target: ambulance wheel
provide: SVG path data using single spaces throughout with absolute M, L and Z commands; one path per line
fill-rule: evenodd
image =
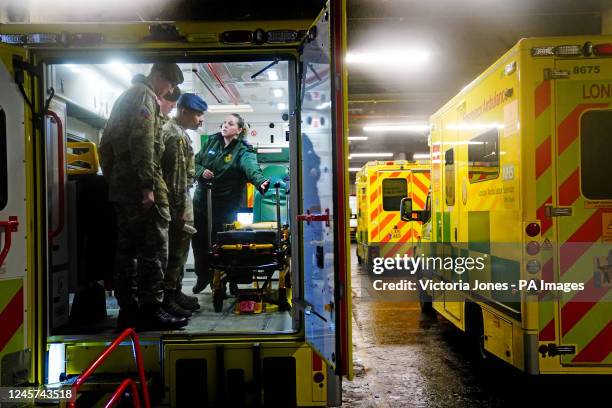
M 223 307 L 224 297 L 224 293 L 223 289 L 215 289 L 213 293 L 213 304 L 214 310 L 216 313 L 220 313 L 222 311 Z
M 472 359 L 476 362 L 483 362 L 487 360 L 488 355 L 485 349 L 484 342 L 484 330 L 482 310 L 480 307 L 471 302 L 466 304 L 466 316 L 467 318 L 466 325 L 467 343 L 468 349 Z

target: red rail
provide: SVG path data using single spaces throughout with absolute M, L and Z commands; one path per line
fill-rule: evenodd
M 104 351 L 74 383 L 71 388 L 73 397 L 75 399 L 81 386 L 86 380 L 112 353 L 128 336 L 132 339 L 133 352 L 142 388 L 143 399 L 145 408 L 150 408 L 150 399 L 145 375 L 138 334 L 131 327 L 123 331 Z M 125 380 L 114 394 L 121 393 L 129 384 Z M 69 402 L 69 408 L 76 408 L 76 399 Z M 135 403 L 138 396 L 134 397 Z M 113 401 L 114 395 L 109 402 Z
M 55 112 L 48 110 L 46 115 L 52 118 L 57 125 L 58 145 L 57 143 L 58 155 L 58 185 L 59 189 L 58 194 L 58 205 L 59 209 L 58 218 L 58 224 L 56 229 L 49 231 L 49 238 L 52 239 L 59 235 L 63 229 L 65 224 L 65 168 L 65 156 L 63 124 L 59 116 Z
M 106 404 L 104 408 L 110 408 L 114 406 L 119 400 L 122 394 L 128 386 L 130 387 L 132 392 L 133 404 L 135 408 L 140 408 L 141 406 L 137 388 L 135 382 L 129 378 L 124 380 L 114 393 L 113 395 Z
M 304 221 L 308 224 L 315 221 L 324 222 L 326 223 L 326 227 L 330 225 L 330 213 L 329 209 L 325 209 L 325 214 L 312 214 L 311 215 L 310 210 L 307 210 L 306 214 L 301 214 L 297 215 L 298 222 L 299 221 Z
M 9 216 L 9 221 L 0 221 L 0 225 L 4 230 L 4 244 L 0 253 L 0 266 L 3 265 L 10 250 L 12 243 L 12 232 L 17 232 L 18 224 L 19 224 L 17 216 Z

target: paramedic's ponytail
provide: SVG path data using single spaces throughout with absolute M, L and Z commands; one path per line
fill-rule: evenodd
M 230 114 L 236 118 L 238 127 L 242 129 L 242 131 L 237 135 L 238 139 L 242 139 L 241 140 L 245 138 L 247 133 L 247 126 L 244 119 L 237 113 L 232 113 Z

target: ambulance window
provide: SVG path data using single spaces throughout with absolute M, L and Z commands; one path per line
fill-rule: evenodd
M 595 110 L 586 112 L 582 115 L 580 124 L 581 172 L 581 181 L 582 193 L 586 198 L 594 200 L 608 200 L 612 199 L 612 158 L 611 154 L 612 150 L 612 138 L 610 138 L 610 132 L 612 132 L 612 110 Z
M 470 183 L 476 183 L 497 178 L 499 175 L 499 136 L 498 129 L 494 128 L 472 139 L 468 145 L 468 174 Z
M 389 178 L 383 180 L 382 184 L 383 196 L 383 211 L 400 211 L 400 204 L 402 199 L 407 196 L 407 180 L 398 178 Z
M 4 110 L 0 107 L 0 175 L 0 210 L 3 210 L 7 203 L 8 199 L 7 176 L 8 178 L 7 169 L 7 146 L 6 115 Z
M 445 152 L 445 159 L 444 163 L 445 165 L 445 195 L 446 205 L 451 206 L 455 204 L 455 174 L 454 153 L 454 149 L 450 149 Z

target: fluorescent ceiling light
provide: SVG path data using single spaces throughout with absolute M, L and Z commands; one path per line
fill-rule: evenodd
M 212 113 L 234 113 L 253 112 L 253 107 L 249 104 L 241 104 L 237 105 L 231 104 L 222 104 L 218 105 L 208 105 L 208 109 L 207 112 Z
M 404 131 L 413 132 L 422 132 L 429 131 L 431 127 L 427 124 L 415 123 L 407 123 L 403 124 L 377 124 L 367 125 L 362 128 L 366 132 L 400 132 Z
M 283 89 L 277 88 L 273 89 L 272 88 L 273 95 L 276 97 L 283 97 Z
M 393 153 L 390 153 L 386 152 L 384 153 L 351 153 L 348 158 L 350 159 L 357 158 L 379 157 L 393 157 Z
M 115 76 L 121 79 L 128 85 L 130 85 L 132 80 L 133 76 L 130 70 L 122 63 L 118 61 L 112 61 L 106 65 Z
M 361 168 L 355 168 L 351 167 L 347 170 L 350 172 L 357 172 L 361 170 Z
M 416 160 L 420 160 L 429 159 L 430 157 L 429 153 L 414 153 L 413 155 L 413 159 Z
M 271 81 L 275 81 L 279 80 L 278 72 L 276 70 L 272 70 L 270 68 L 267 72 L 268 79 Z
M 284 103 L 278 103 L 277 106 L 278 110 L 285 110 L 286 108 L 286 104 Z
M 349 64 L 376 65 L 390 67 L 397 67 L 401 66 L 403 68 L 422 65 L 429 60 L 430 55 L 429 51 L 420 49 L 388 49 L 388 50 L 353 52 L 348 52 L 346 56 L 346 62 Z
M 347 140 L 352 141 L 363 141 L 368 140 L 369 137 L 367 136 L 351 136 L 347 137 Z

